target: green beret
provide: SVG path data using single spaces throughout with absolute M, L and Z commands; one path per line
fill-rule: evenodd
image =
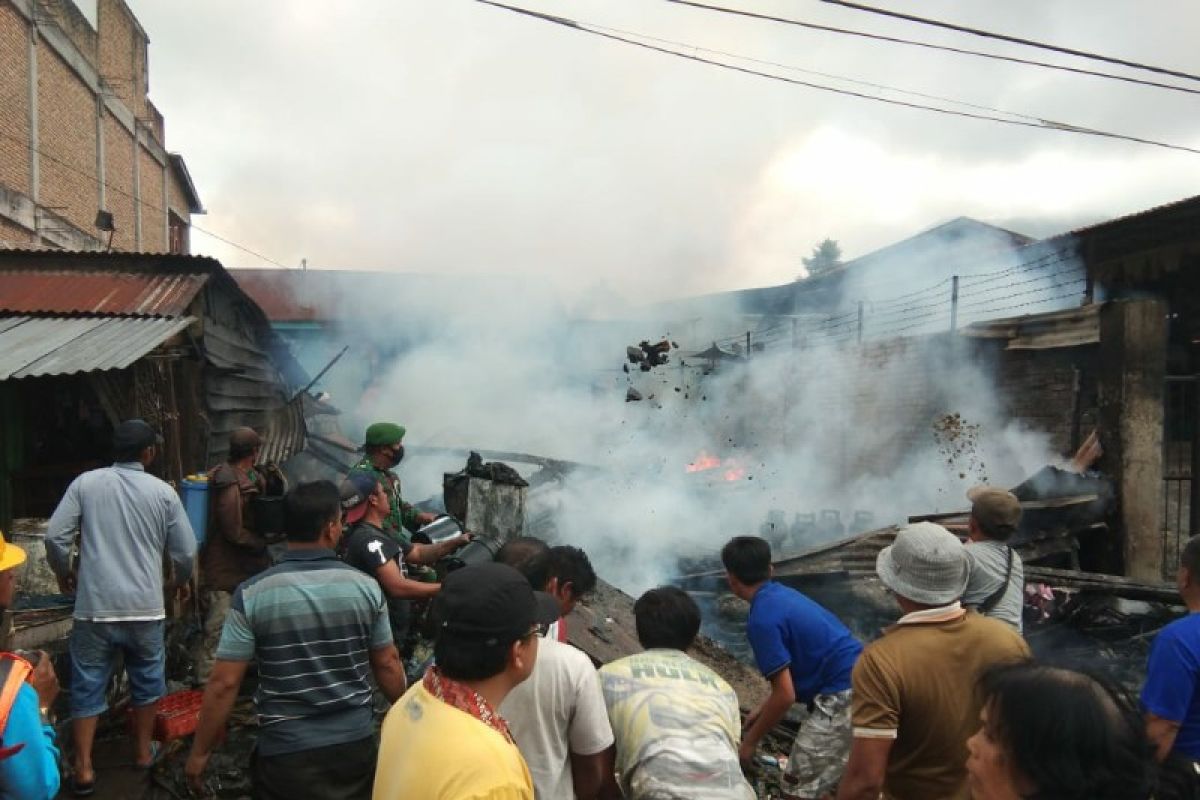
M 397 444 L 404 438 L 406 431 L 405 427 L 394 423 L 386 422 L 378 422 L 370 425 L 366 430 L 365 439 L 365 446 L 378 446 Z

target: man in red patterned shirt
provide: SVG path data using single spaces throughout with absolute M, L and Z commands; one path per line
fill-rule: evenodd
M 435 666 L 392 707 L 383 723 L 373 800 L 453 800 L 466 797 L 486 797 L 498 800 L 534 800 L 531 776 L 498 709 L 505 696 L 531 674 L 537 655 L 539 638 L 560 613 L 552 595 L 533 591 L 528 580 L 513 568 L 497 562 L 463 568 L 448 575 L 433 603 L 432 612 L 436 627 Z

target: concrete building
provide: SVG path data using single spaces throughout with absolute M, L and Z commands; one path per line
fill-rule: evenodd
M 71 0 L 0 0 L 0 248 L 48 247 L 83 250 L 112 249 L 125 251 L 189 253 L 190 216 L 204 211 L 182 157 L 167 150 L 163 117 L 149 99 L 148 36 L 123 0 L 97 0 L 95 27 Z

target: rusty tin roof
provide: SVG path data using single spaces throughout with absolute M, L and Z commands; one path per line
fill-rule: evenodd
M 185 313 L 193 300 L 208 279 L 208 274 L 159 273 L 130 271 L 94 271 L 39 269 L 0 270 L 0 313 L 15 314 L 76 314 L 157 317 L 174 317 Z

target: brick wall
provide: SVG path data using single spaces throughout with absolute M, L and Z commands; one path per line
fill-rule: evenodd
M 111 114 L 106 112 L 104 122 L 105 149 L 106 205 L 113 214 L 116 224 L 116 231 L 113 237 L 114 249 L 135 250 L 133 162 L 133 136 Z
M 94 30 L 70 0 L 38 0 L 37 77 L 38 184 L 35 191 L 29 156 L 29 45 L 32 21 L 9 0 L 0 0 L 0 218 L 4 241 L 87 249 L 105 244 L 108 235 L 94 228 L 96 213 L 102 206 L 113 214 L 116 230 L 112 247 L 123 250 L 167 251 L 169 244 L 165 225 L 167 204 L 186 222 L 190 222 L 187 194 L 170 167 L 163 141 L 163 119 L 147 97 L 147 36 L 122 0 L 98 0 L 98 30 Z M 141 192 L 142 240 L 135 239 L 135 196 Z M 142 144 L 135 155 L 132 133 L 125 123 L 139 125 Z M 37 221 L 60 218 L 43 222 L 41 239 L 27 235 Z M 104 138 L 101 150 L 97 132 L 98 115 Z M 107 184 L 102 205 L 100 180 Z M 104 164 L 98 168 L 98 149 Z M 32 204 L 35 193 L 41 208 Z M 167 187 L 162 187 L 165 166 Z
M 781 435 L 785 443 L 816 443 L 828 456 L 828 466 L 845 476 L 886 473 L 914 453 L 934 446 L 950 452 L 941 442 L 968 440 L 936 438 L 934 424 L 946 414 L 962 414 L 964 423 L 975 425 L 989 420 L 974 418 L 982 406 L 991 406 L 993 419 L 1005 426 L 1011 420 L 1026 429 L 1048 435 L 1051 448 L 1063 457 L 1075 450 L 1075 414 L 1081 438 L 1097 425 L 1096 378 L 1096 346 L 1043 350 L 1003 350 L 1004 343 L 944 334 L 867 343 L 837 351 L 799 350 L 779 374 L 760 384 L 738 387 L 747 405 L 754 408 L 754 415 L 740 415 L 737 426 L 721 431 L 722 438 L 749 445 L 775 443 Z M 954 465 L 979 480 L 988 476 L 987 466 L 971 459 L 969 447 L 966 456 L 954 455 Z M 1079 372 L 1080 388 L 1076 412 L 1076 368 Z M 962 368 L 969 363 L 980 369 Z
M 0 107 L 3 111 L 0 115 L 0 183 L 25 193 L 29 193 L 29 165 L 28 142 L 29 129 L 28 58 L 28 31 L 23 20 L 12 6 L 0 0 Z
M 128 10 L 124 3 L 117 0 L 98 0 L 99 56 L 99 69 L 109 90 L 128 108 L 136 114 L 137 106 L 134 102 L 135 81 L 133 72 L 135 41 L 135 30 L 128 17 Z
M 92 232 L 98 204 L 98 187 L 96 183 L 96 104 L 94 96 L 50 46 L 43 42 L 38 45 L 38 110 L 40 190 L 38 201 L 85 232 Z
M 174 170 L 168 167 L 168 179 L 167 183 L 168 191 L 168 208 L 186 221 L 190 219 L 189 209 L 189 205 L 182 186 L 174 174 Z
M 1025 423 L 1029 428 L 1049 434 L 1053 448 L 1063 457 L 1072 454 L 1079 444 L 1073 437 L 1084 437 L 1099 424 L 1097 396 L 1096 392 L 1098 345 L 1046 350 L 1023 350 L 1001 351 L 996 354 L 998 368 L 997 381 L 1009 415 Z M 1074 419 L 1078 416 L 1078 432 Z
M 0 248 L 9 247 L 21 248 L 34 245 L 36 241 L 35 235 L 30 231 L 0 216 Z
M 140 249 L 145 252 L 164 252 L 168 250 L 165 228 L 165 199 L 163 195 L 163 166 L 148 153 L 145 149 L 141 147 L 139 175 L 141 205 L 141 225 L 142 237 Z

